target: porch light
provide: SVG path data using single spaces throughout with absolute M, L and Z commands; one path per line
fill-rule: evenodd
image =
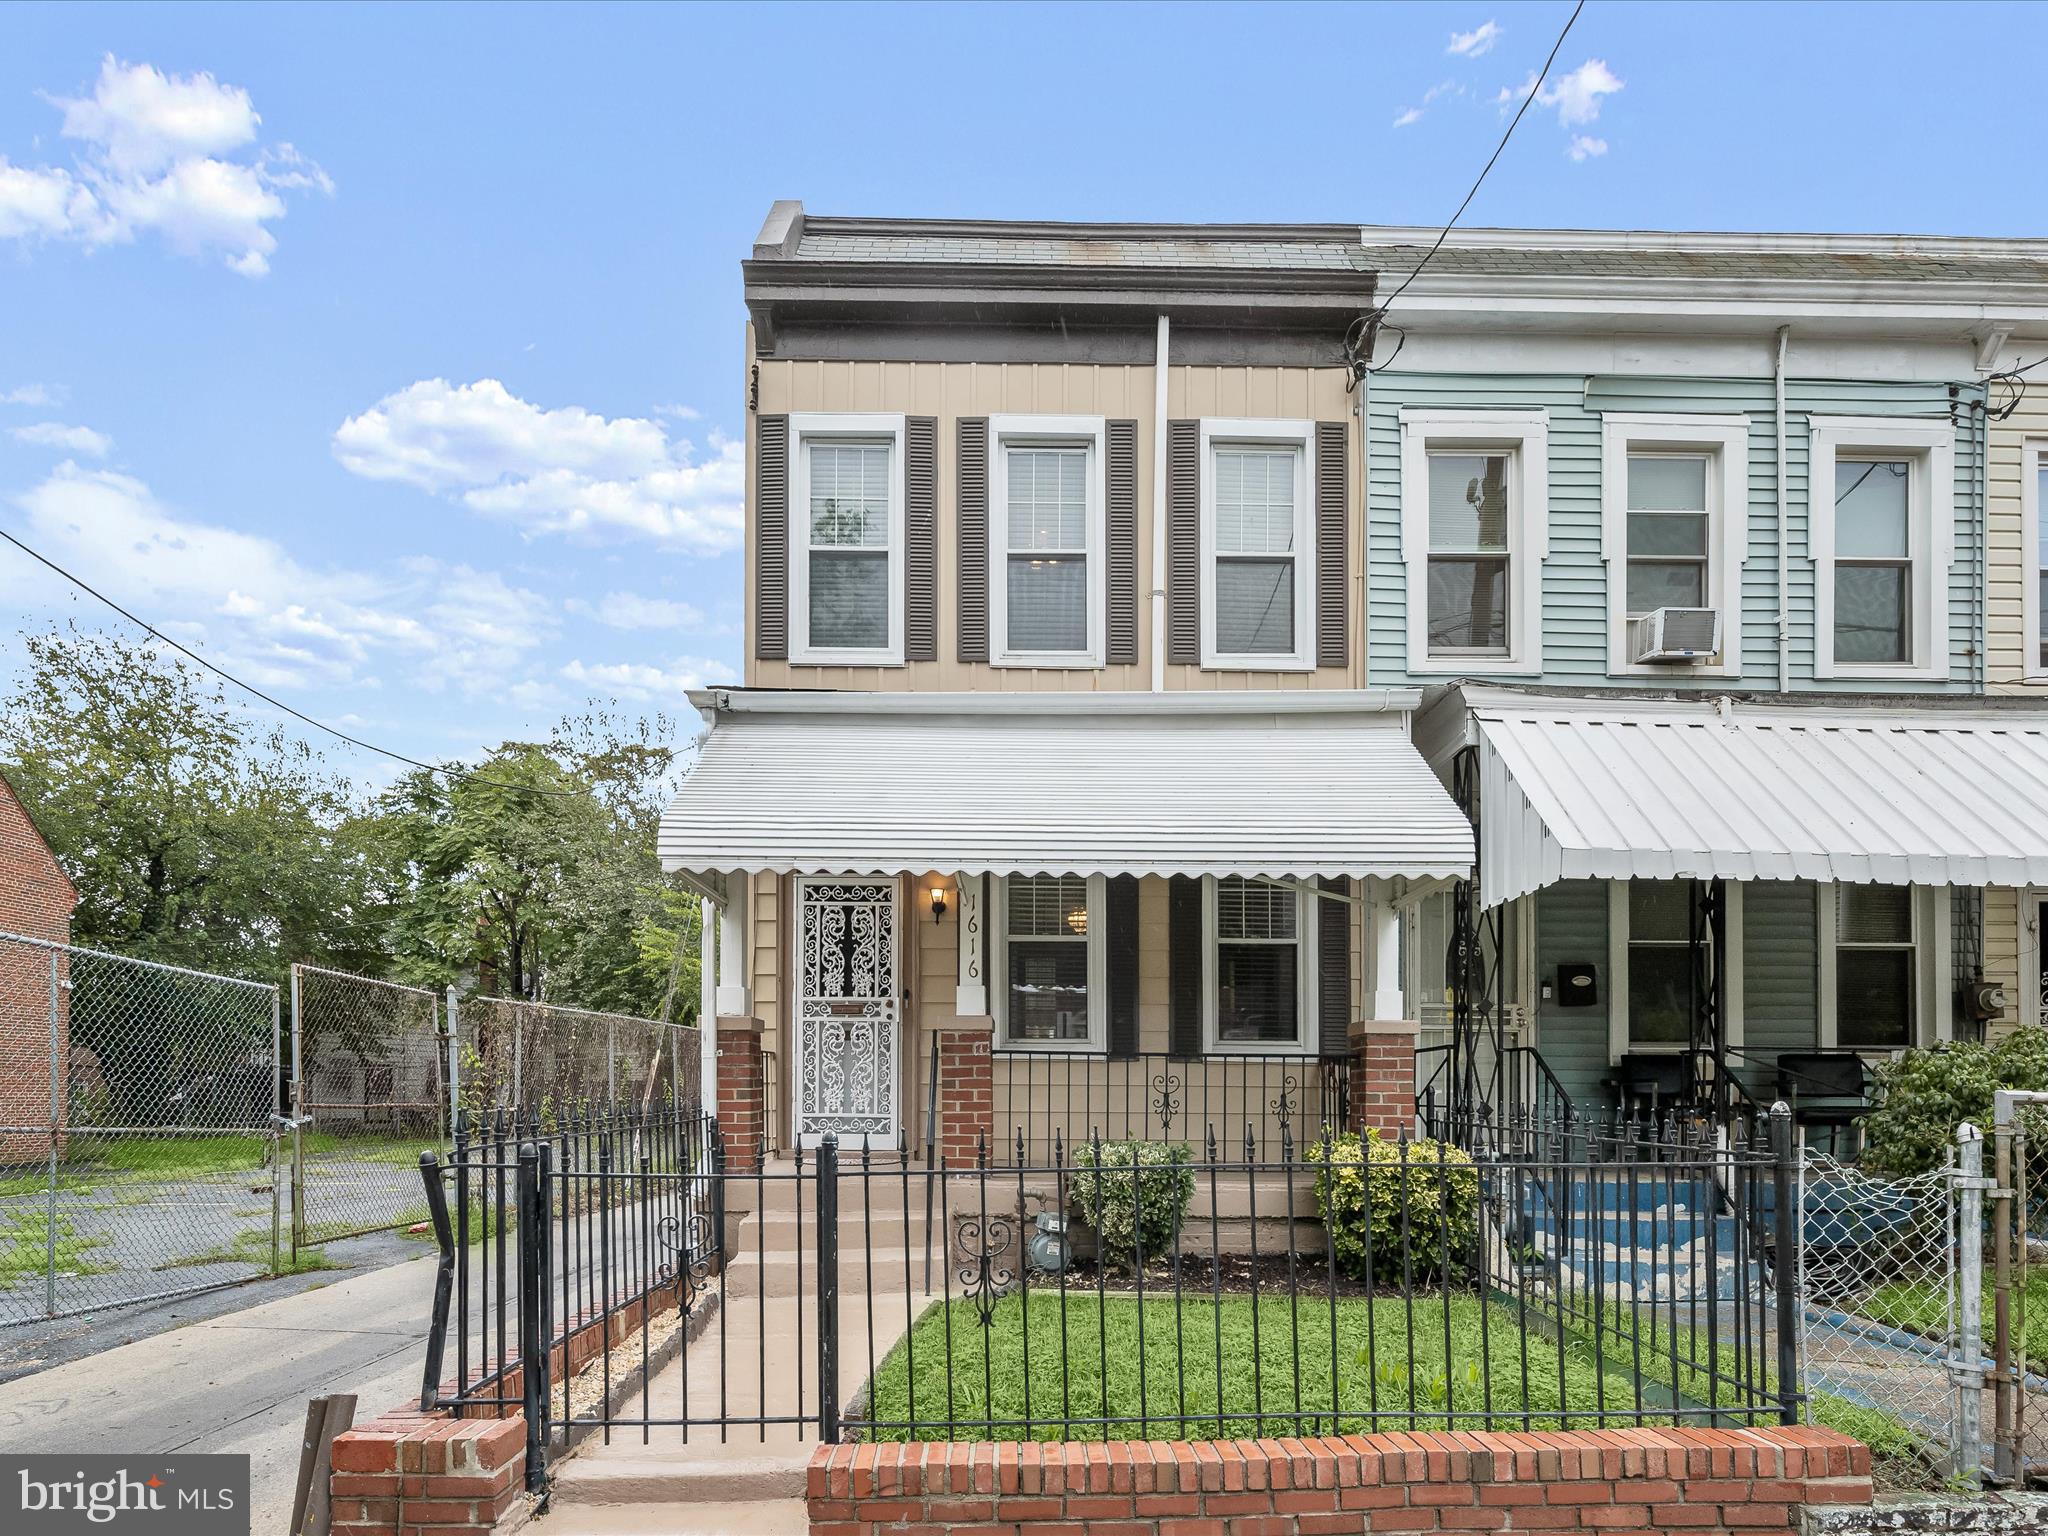
M 1065 922 L 1070 931 L 1077 935 L 1086 935 L 1088 923 L 1088 913 L 1085 905 L 1075 907 L 1066 913 Z
M 935 923 L 942 919 L 947 909 L 946 888 L 942 885 L 934 884 L 929 891 L 929 899 L 932 913 Z

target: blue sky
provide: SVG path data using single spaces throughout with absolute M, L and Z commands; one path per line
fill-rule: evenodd
M 538 729 L 590 696 L 677 709 L 685 685 L 737 677 L 742 334 L 738 264 L 773 197 L 800 197 L 816 212 L 1013 217 L 1438 222 L 1453 210 L 1570 7 L 1457 3 L 1427 6 L 987 8 L 338 8 L 10 6 L 0 18 L 0 521 L 170 631 L 305 708 L 411 754 L 447 757 Z M 2006 147 L 2048 34 L 2048 9 L 1962 6 L 1640 6 L 1592 0 L 1468 223 L 2048 235 L 2044 173 Z M 14 631 L 54 615 L 103 620 L 12 551 L 0 547 L 1 666 L 15 665 Z M 332 760 L 374 782 L 390 769 L 343 748 Z

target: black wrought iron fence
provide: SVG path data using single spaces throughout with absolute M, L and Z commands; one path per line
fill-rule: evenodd
M 1021 1132 L 960 1168 L 827 1143 L 772 1167 L 727 1169 L 714 1126 L 638 1128 L 611 1122 L 519 1145 L 520 1126 L 496 1125 L 428 1178 L 449 1200 L 433 1349 L 459 1352 L 451 1387 L 430 1352 L 426 1401 L 524 1409 L 534 1469 L 564 1426 L 765 1440 L 1199 1438 L 1430 1429 L 1508 1429 L 1797 1422 L 1802 1407 L 1792 1255 L 1796 1169 L 1787 1120 L 1772 1139 L 1700 1136 L 1683 1127 L 1508 1126 L 1478 1158 L 1451 1143 L 1277 1134 L 1278 1153 L 1264 1156 L 1256 1127 L 1187 1143 L 1053 1136 L 1042 1160 Z M 630 1395 L 570 1389 L 567 1340 L 603 1308 L 633 1307 L 667 1287 L 680 1303 L 716 1300 L 666 1369 L 643 1373 Z M 621 1150 L 633 1133 L 654 1153 Z

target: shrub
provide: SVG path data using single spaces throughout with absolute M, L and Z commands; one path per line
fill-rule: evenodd
M 1130 1140 L 1076 1144 L 1068 1186 L 1070 1206 L 1076 1217 L 1094 1229 L 1103 1259 L 1120 1265 L 1169 1253 L 1178 1239 L 1194 1189 L 1189 1149 L 1186 1145 Z
M 2014 1030 L 1993 1048 L 1966 1042 L 1908 1051 L 1898 1060 L 1881 1064 L 1877 1071 L 1878 1107 L 1865 1117 L 1865 1167 L 1898 1178 L 1942 1166 L 1954 1144 L 1955 1129 L 1966 1120 L 1990 1131 L 1994 1094 L 2000 1087 L 2034 1092 L 2048 1090 L 2048 1029 L 2025 1027 Z
M 1415 1141 L 1404 1146 L 1369 1128 L 1364 1134 L 1331 1135 L 1309 1147 L 1303 1161 L 1318 1166 L 1315 1189 L 1318 1212 L 1330 1236 L 1339 1269 L 1355 1279 L 1371 1276 L 1376 1283 L 1398 1282 L 1405 1272 L 1415 1277 L 1438 1275 L 1472 1249 L 1477 1233 L 1479 1194 L 1477 1174 L 1467 1153 L 1448 1142 Z

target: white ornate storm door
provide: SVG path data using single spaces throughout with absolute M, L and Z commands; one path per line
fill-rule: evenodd
M 804 879 L 797 881 L 794 1122 L 801 1146 L 814 1146 L 828 1133 L 837 1135 L 843 1149 L 856 1150 L 864 1141 L 874 1149 L 896 1149 L 899 1140 L 898 1065 L 900 1008 L 897 981 L 896 888 L 894 880 Z

